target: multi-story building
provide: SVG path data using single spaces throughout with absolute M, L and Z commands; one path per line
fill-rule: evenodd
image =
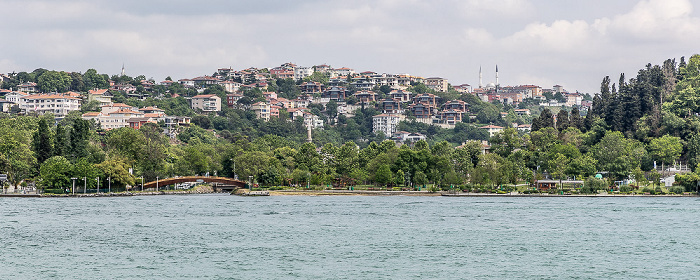
M 450 109 L 438 112 L 438 119 L 441 123 L 445 124 L 454 125 L 457 123 L 462 122 L 462 116 L 464 113 L 464 111 Z
M 388 98 L 383 100 L 382 100 L 378 103 L 382 111 L 382 113 L 387 114 L 402 114 L 404 110 L 401 107 L 401 103 L 399 100 L 395 99 Z
M 468 110 L 468 103 L 465 102 L 461 100 L 453 100 L 444 104 L 443 103 L 442 109 L 445 110 L 454 110 L 463 112 L 467 112 Z
M 344 67 L 336 69 L 335 68 L 335 72 L 340 76 L 348 76 L 353 75 L 355 74 L 355 70 L 350 68 Z
M 443 92 L 447 92 L 448 90 L 448 80 L 443 78 L 437 77 L 432 77 L 424 80 L 424 84 L 429 88 L 438 91 Z
M 258 102 L 251 105 L 251 110 L 256 113 L 257 118 L 262 119 L 268 122 L 271 116 L 271 105 L 265 102 Z
M 324 91 L 325 87 L 324 85 L 318 82 L 309 81 L 309 82 L 304 83 L 299 86 L 302 93 L 307 94 L 322 93 L 320 92 Z
M 429 105 L 422 103 L 416 103 L 412 105 L 409 108 L 413 116 L 420 119 L 425 119 L 432 118 L 435 114 L 437 112 L 437 108 L 434 106 Z
M 20 108 L 28 112 L 36 112 L 40 114 L 53 113 L 58 118 L 64 118 L 69 112 L 81 110 L 81 99 L 67 95 L 54 93 L 52 94 L 38 94 L 26 96 L 20 99 Z
M 504 128 L 499 126 L 492 125 L 489 125 L 485 126 L 479 127 L 480 129 L 484 129 L 488 132 L 490 137 L 492 137 L 497 133 L 501 132 Z
M 354 94 L 354 95 L 358 102 L 361 103 L 366 103 L 373 102 L 377 100 L 377 95 L 375 92 L 369 91 L 359 91 Z
M 221 100 L 218 96 L 211 94 L 207 95 L 199 95 L 192 97 L 191 101 L 192 103 L 192 109 L 197 109 L 201 110 L 205 112 L 216 112 L 221 111 Z
M 394 90 L 390 92 L 389 95 L 392 99 L 394 99 L 398 100 L 403 103 L 410 102 L 411 100 L 411 92 L 400 90 Z
M 413 98 L 413 102 L 414 104 L 421 103 L 425 105 L 432 106 L 434 107 L 437 106 L 437 96 L 433 94 L 425 93 L 424 94 L 420 94 L 414 97 Z
M 340 102 L 344 101 L 346 98 L 346 91 L 345 87 L 341 87 L 335 86 L 328 89 L 322 93 L 322 98 L 326 98 L 330 100 L 334 100 Z
M 317 128 L 323 128 L 324 124 L 323 120 L 318 116 L 306 111 L 303 112 L 304 120 L 304 124 L 306 127 Z
M 233 93 L 232 94 L 228 94 L 226 95 L 227 99 L 227 106 L 230 108 L 236 107 L 238 100 L 240 100 L 243 96 L 244 95 Z
M 109 93 L 108 89 L 96 89 L 92 90 L 88 90 L 88 102 L 96 101 L 100 103 L 99 107 L 100 106 L 103 106 L 112 104 L 112 100 L 113 94 Z
M 375 134 L 381 131 L 387 137 L 392 137 L 395 132 L 398 125 L 403 118 L 403 116 L 399 115 L 383 114 L 373 116 L 373 131 Z
M 298 67 L 294 67 L 294 80 L 299 80 L 310 76 L 314 73 L 314 69 L 311 67 L 306 67 L 296 66 Z
M 39 88 L 37 85 L 37 83 L 31 82 L 26 82 L 19 85 L 18 86 L 19 91 L 25 92 L 28 93 L 36 93 L 40 92 Z

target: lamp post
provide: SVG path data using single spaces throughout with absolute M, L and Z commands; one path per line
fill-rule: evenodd
M 86 177 L 82 178 L 84 179 L 84 194 L 86 194 L 87 185 L 86 184 L 87 180 L 86 182 Z
M 159 189 L 159 178 L 157 175 L 156 179 L 157 177 L 156 184 L 156 190 L 158 193 Z
M 111 193 L 111 177 L 112 176 L 108 177 L 108 192 Z
M 141 177 L 141 191 L 143 192 L 144 181 L 144 177 L 142 175 Z
M 72 193 L 74 196 L 75 192 L 75 180 L 79 178 L 72 177 L 74 178 L 71 178 L 72 182 Z
M 99 188 L 100 186 L 99 181 L 99 177 L 96 178 L 97 183 L 96 188 L 96 193 L 99 193 Z

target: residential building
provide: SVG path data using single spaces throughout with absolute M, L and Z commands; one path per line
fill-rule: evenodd
M 531 125 L 529 124 L 521 124 L 516 127 L 518 131 L 522 131 L 526 133 L 527 133 L 531 132 Z
M 314 73 L 314 69 L 311 67 L 305 67 L 297 66 L 299 67 L 294 67 L 294 80 L 299 80 L 310 76 Z
M 424 80 L 424 84 L 429 88 L 438 91 L 443 92 L 447 92 L 448 90 L 448 81 L 449 80 L 438 77 L 432 77 Z
M 527 116 L 531 115 L 531 113 L 529 109 L 514 109 L 515 114 L 519 116 Z
M 460 100 L 453 100 L 444 104 L 443 103 L 442 109 L 445 110 L 454 110 L 463 112 L 467 112 L 469 107 L 469 104 L 464 101 Z
M 18 86 L 18 90 L 23 92 L 30 93 L 39 93 L 40 91 L 38 85 L 37 87 L 37 83 L 31 82 L 26 82 L 19 85 Z
M 112 104 L 112 99 L 113 95 L 107 90 L 109 89 L 96 89 L 92 90 L 88 90 L 88 103 L 94 101 L 95 101 L 99 102 L 99 106 L 104 106 Z
M 467 84 L 461 84 L 463 85 L 458 85 L 453 87 L 456 91 L 463 94 L 467 93 L 471 93 L 471 85 Z
M 401 107 L 401 103 L 399 100 L 395 99 L 388 98 L 383 100 L 379 101 L 379 106 L 383 113 L 388 114 L 402 114 L 404 110 Z
M 135 111 L 139 110 L 135 107 L 121 103 L 113 103 L 113 104 L 101 106 L 101 112 L 105 114 L 109 114 L 113 112 L 125 109 Z
M 454 125 L 457 123 L 462 122 L 462 116 L 464 113 L 464 111 L 450 109 L 448 110 L 444 110 L 439 112 L 438 114 L 438 118 L 439 122 L 445 124 Z
M 376 101 L 377 95 L 375 92 L 369 91 L 359 91 L 354 94 L 354 95 L 357 100 L 357 102 L 362 103 L 367 103 Z
M 353 75 L 355 74 L 355 70 L 350 68 L 344 67 L 336 69 L 335 68 L 335 72 L 340 76 L 348 76 Z
M 413 97 L 413 100 L 414 104 L 418 103 L 422 103 L 422 104 L 434 107 L 437 106 L 437 99 L 438 97 L 436 95 L 427 93 L 423 93 Z
M 237 82 L 231 81 L 224 81 L 220 83 L 224 88 L 225 91 L 231 93 L 233 93 L 238 92 L 238 91 L 242 85 L 242 84 Z
M 340 102 L 345 101 L 346 97 L 346 88 L 344 87 L 335 86 L 328 89 L 322 93 L 321 98 L 324 98 Z
M 240 100 L 243 96 L 244 95 L 233 93 L 231 94 L 227 94 L 227 106 L 230 108 L 236 107 L 237 105 L 238 100 Z
M 499 126 L 492 125 L 489 125 L 485 126 L 479 127 L 480 129 L 484 129 L 488 132 L 490 137 L 492 137 L 497 133 L 501 132 L 504 128 Z
M 318 116 L 306 111 L 304 113 L 303 111 L 304 120 L 304 124 L 307 128 L 309 127 L 317 129 L 319 128 L 323 128 L 324 124 L 323 120 Z
M 412 93 L 407 91 L 401 90 L 394 90 L 389 93 L 390 98 L 395 99 L 400 101 L 398 102 L 406 103 L 411 101 L 411 97 Z
M 58 118 L 64 118 L 69 112 L 81 110 L 81 98 L 73 97 L 66 95 L 53 93 L 51 94 L 41 94 L 29 95 L 22 98 L 19 104 L 21 109 L 25 110 L 27 112 L 36 112 L 40 114 L 53 113 Z
M 271 105 L 265 102 L 258 102 L 251 105 L 251 110 L 255 113 L 257 118 L 262 119 L 268 122 L 271 116 Z
M 421 140 L 426 140 L 426 136 L 420 133 L 412 133 L 404 131 L 399 131 L 394 134 L 394 139 L 399 143 L 411 145 Z
M 305 83 L 304 83 L 299 86 L 301 92 L 305 94 L 309 94 L 320 93 L 325 90 L 325 86 L 319 82 L 309 81 Z
M 411 105 L 409 108 L 413 116 L 420 119 L 426 119 L 431 118 L 436 114 L 437 110 L 436 106 L 432 106 L 422 103 L 418 103 Z
M 375 134 L 381 131 L 384 135 L 388 138 L 392 137 L 395 132 L 397 127 L 401 120 L 403 120 L 403 116 L 399 115 L 385 114 L 381 114 L 379 115 L 373 116 L 373 131 Z
M 191 101 L 192 103 L 192 108 L 201 110 L 205 112 L 216 112 L 221 111 L 221 100 L 218 96 L 211 94 L 207 95 L 199 95 L 192 97 Z
M 14 104 L 15 103 L 0 98 L 0 112 L 9 112 L 11 108 Z

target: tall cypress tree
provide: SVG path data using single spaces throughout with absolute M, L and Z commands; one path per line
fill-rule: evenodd
M 556 126 L 556 127 L 560 132 L 568 128 L 569 126 L 569 116 L 568 111 L 562 108 L 557 115 Z
M 66 131 L 63 125 L 61 124 L 57 124 L 55 131 L 54 144 L 54 155 L 59 156 L 66 156 L 69 147 L 68 146 L 68 141 Z
M 53 156 L 53 150 L 50 131 L 48 127 L 48 124 L 45 118 L 40 118 L 38 125 L 38 130 L 33 134 L 32 148 L 36 154 L 37 162 L 40 164 L 49 158 Z
M 571 112 L 569 119 L 569 125 L 570 127 L 574 127 L 582 131 L 584 130 L 583 125 L 583 121 L 580 115 L 580 112 L 578 107 L 574 107 Z
M 88 156 L 87 148 L 88 144 L 89 132 L 89 121 L 81 119 L 76 119 L 73 124 L 70 137 L 71 145 L 71 158 L 75 160 Z

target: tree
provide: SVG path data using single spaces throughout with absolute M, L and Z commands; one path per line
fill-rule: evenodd
M 649 145 L 649 151 L 654 159 L 662 162 L 668 164 L 675 162 L 680 156 L 683 149 L 683 146 L 679 137 L 665 135 L 660 138 L 656 138 L 652 139 Z
M 65 72 L 48 71 L 43 74 L 37 79 L 37 85 L 41 90 L 43 92 L 65 92 L 70 88 L 71 84 L 71 78 L 69 74 Z
M 569 115 L 567 110 L 561 109 L 557 115 L 556 126 L 557 128 L 560 132 L 565 130 L 570 126 L 569 122 Z
M 129 173 L 129 168 L 130 166 L 125 158 L 113 157 L 95 166 L 100 169 L 106 178 L 102 178 L 106 181 L 109 177 L 110 183 L 113 187 L 119 188 L 121 187 L 126 188 L 126 186 L 132 186 L 135 184 L 136 180 L 135 176 Z
M 72 129 L 70 135 L 71 153 L 70 155 L 72 160 L 74 161 L 80 158 L 88 156 L 88 142 L 90 130 L 90 125 L 89 121 L 81 119 L 74 120 Z
M 49 158 L 54 155 L 53 150 L 53 145 L 49 128 L 47 122 L 45 118 L 40 118 L 38 125 L 38 130 L 34 134 L 33 138 L 32 147 L 36 155 L 38 164 L 41 164 Z
M 374 181 L 379 184 L 381 185 L 385 185 L 391 182 L 392 182 L 392 173 L 390 169 L 389 165 L 385 164 L 381 165 L 380 165 L 375 174 Z
M 55 129 L 54 141 L 53 145 L 54 155 L 61 156 L 65 156 L 68 154 L 69 144 L 67 134 L 63 124 L 58 123 Z
M 62 189 L 70 185 L 70 173 L 72 169 L 71 163 L 65 158 L 61 156 L 55 156 L 48 159 L 43 163 L 41 164 L 40 171 L 40 175 L 41 179 L 40 183 L 43 187 L 51 189 Z

